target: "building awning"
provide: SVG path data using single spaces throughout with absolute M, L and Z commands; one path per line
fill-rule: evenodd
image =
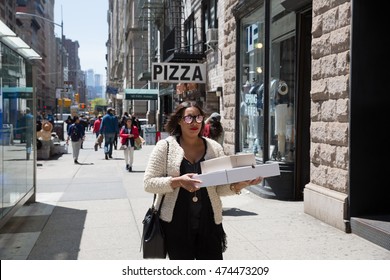
M 157 100 L 158 98 L 158 89 L 125 89 L 125 100 Z
M 4 87 L 0 89 L 3 95 L 3 98 L 8 98 L 13 99 L 13 98 L 32 99 L 33 97 L 33 91 L 32 87 Z
M 26 59 L 30 60 L 35 59 L 42 59 L 40 55 L 37 53 L 29 46 L 19 37 L 3 22 L 0 19 L 0 41 L 2 42 L 14 51 L 21 55 L 22 56 Z

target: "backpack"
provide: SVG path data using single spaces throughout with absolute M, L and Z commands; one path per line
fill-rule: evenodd
M 75 126 L 77 125 L 73 125 L 71 128 L 71 134 L 70 136 L 71 140 L 76 142 L 79 141 L 80 138 L 77 127 Z

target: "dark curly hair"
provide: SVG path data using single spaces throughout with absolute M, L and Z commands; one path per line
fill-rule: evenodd
M 194 107 L 198 109 L 200 113 L 200 115 L 205 116 L 204 112 L 200 106 L 200 105 L 195 102 L 191 101 L 187 101 L 178 105 L 175 111 L 170 116 L 166 124 L 165 125 L 165 131 L 169 133 L 170 135 L 179 136 L 182 134 L 181 127 L 179 124 L 180 121 L 183 116 L 184 112 L 187 108 Z M 203 135 L 203 130 L 205 125 L 204 120 L 202 123 L 202 127 L 199 133 L 199 137 Z
M 223 128 L 221 122 L 213 118 L 211 118 L 209 122 L 210 124 L 210 138 L 215 139 L 217 139 L 223 132 Z

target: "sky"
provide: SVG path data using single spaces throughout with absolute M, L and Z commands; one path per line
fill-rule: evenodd
M 63 21 L 63 32 L 65 37 L 73 41 L 78 41 L 79 45 L 79 54 L 81 70 L 85 71 L 89 69 L 93 69 L 95 74 L 99 74 L 103 76 L 103 81 L 105 81 L 106 71 L 106 61 L 105 56 L 107 52 L 106 43 L 108 39 L 108 25 L 107 20 L 108 0 L 55 0 L 54 13 L 54 21 L 59 24 L 61 24 L 61 17 Z M 59 38 L 61 35 L 61 28 L 56 26 L 56 33 Z M 61 8 L 62 10 L 62 18 L 61 15 Z

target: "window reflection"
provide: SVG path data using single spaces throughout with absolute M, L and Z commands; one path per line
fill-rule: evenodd
M 242 34 L 241 45 L 242 76 L 241 81 L 240 104 L 240 151 L 244 152 L 253 153 L 258 156 L 262 157 L 263 141 L 263 130 L 264 125 L 263 114 L 263 89 L 264 53 L 264 14 L 261 8 L 251 15 L 243 19 L 241 34 Z
M 35 124 L 32 109 L 33 92 L 31 86 L 32 76 L 31 65 L 26 63 L 24 59 L 1 43 L 0 50 L 2 58 L 0 62 L 0 145 L 0 218 L 6 214 L 22 198 L 33 188 L 34 181 L 34 147 L 33 143 Z
M 264 5 L 241 19 L 240 44 L 240 97 L 239 101 L 240 123 L 239 151 L 253 153 L 261 160 L 270 160 L 290 162 L 294 160 L 295 146 L 295 104 L 294 100 L 295 82 L 295 12 L 287 12 L 280 4 L 280 1 L 271 0 L 270 23 L 265 23 Z M 269 56 L 265 57 L 265 30 L 269 30 Z M 269 61 L 269 69 L 264 68 L 264 60 Z M 265 144 L 267 144 L 268 156 L 263 154 Z M 269 80 L 264 81 L 264 73 L 268 74 Z M 266 131 L 269 138 L 265 142 L 264 135 Z M 268 119 L 264 119 L 264 112 L 268 112 Z M 267 105 L 263 101 L 267 99 Z
M 281 1 L 272 1 L 271 10 L 270 36 L 271 38 L 270 63 L 271 73 L 269 86 L 270 102 L 270 134 L 270 159 L 280 161 L 293 161 L 295 149 L 294 142 L 295 133 L 294 108 L 295 70 L 295 13 L 287 13 L 279 3 Z

